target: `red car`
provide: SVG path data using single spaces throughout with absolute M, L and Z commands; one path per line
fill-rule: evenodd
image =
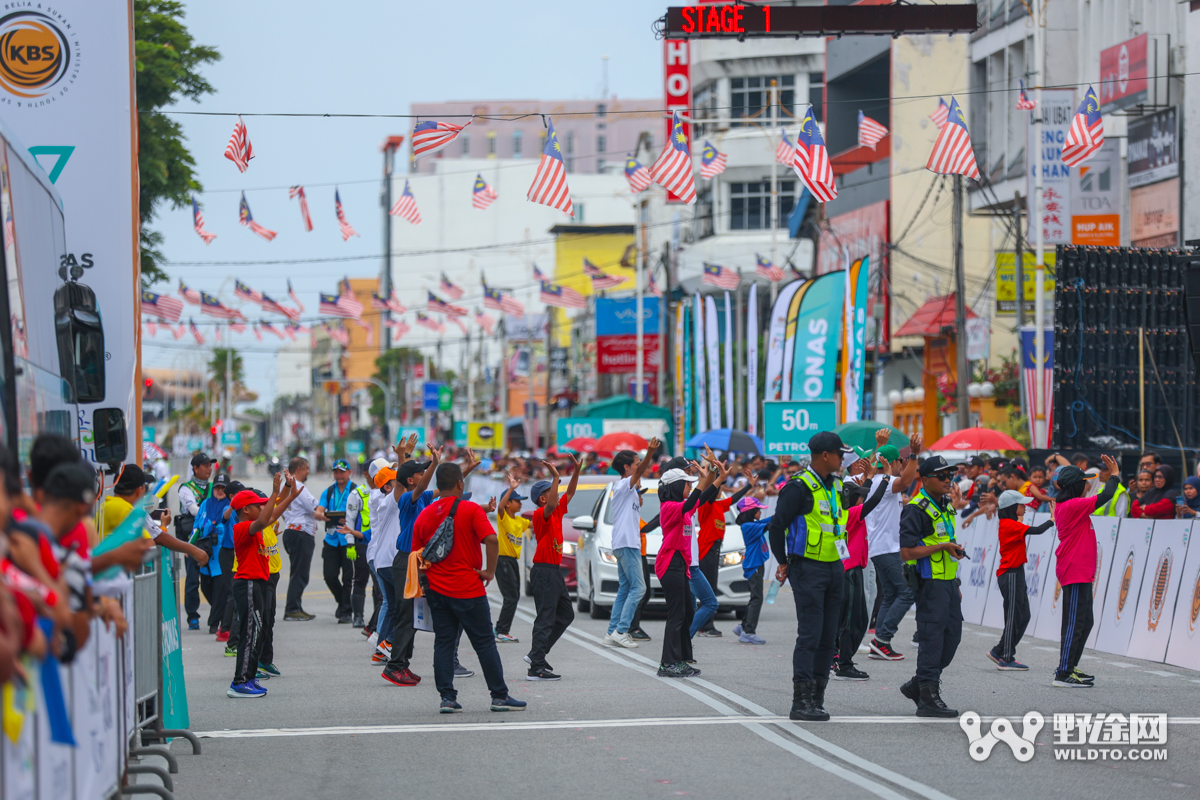
M 568 517 L 573 517 L 582 514 L 595 514 L 607 485 L 616 480 L 616 475 L 596 476 L 580 476 L 574 497 L 571 502 Z M 563 573 L 566 585 L 570 592 L 575 592 L 577 588 L 576 557 L 580 532 L 571 526 L 568 519 L 563 529 L 563 551 L 560 569 Z M 532 592 L 529 579 L 533 556 L 536 549 L 536 541 L 531 527 L 526 533 L 526 541 L 522 548 L 525 594 L 532 597 Z M 560 494 L 565 492 L 569 481 L 565 476 L 560 484 Z M 525 518 L 532 519 L 533 507 L 521 513 Z

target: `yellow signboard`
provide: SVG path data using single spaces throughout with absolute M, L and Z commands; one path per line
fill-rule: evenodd
M 995 290 L 997 315 L 1015 316 L 1016 312 L 1016 258 L 1014 252 L 996 252 L 996 286 Z M 1023 257 L 1025 314 L 1033 315 L 1036 296 L 1036 256 L 1033 252 L 1025 251 Z M 1045 275 L 1044 280 L 1045 308 L 1052 308 L 1054 300 L 1056 254 L 1052 249 L 1044 253 Z
M 469 422 L 467 426 L 467 446 L 472 449 L 485 450 L 502 450 L 504 446 L 504 430 L 502 425 L 497 423 L 477 422 Z

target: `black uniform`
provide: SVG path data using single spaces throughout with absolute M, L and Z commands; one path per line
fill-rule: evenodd
M 919 650 L 917 659 L 916 678 L 919 683 L 937 683 L 943 670 L 950 664 L 961 641 L 962 631 L 961 593 L 958 580 L 939 580 L 920 578 L 916 592 L 916 615 Z M 936 531 L 933 521 L 919 506 L 909 503 L 902 508 L 900 527 L 900 548 L 914 548 L 923 546 L 925 537 L 932 537 Z M 936 507 L 945 509 L 949 501 L 946 497 L 934 501 Z

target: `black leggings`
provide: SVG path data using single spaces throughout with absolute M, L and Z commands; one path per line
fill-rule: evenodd
M 669 666 L 693 659 L 692 644 L 689 632 L 695 612 L 695 602 L 689 587 L 688 568 L 681 553 L 676 551 L 660 581 L 665 595 L 667 612 L 662 654 L 662 664 Z

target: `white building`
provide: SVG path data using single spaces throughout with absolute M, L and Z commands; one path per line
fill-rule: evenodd
M 288 343 L 279 348 L 276 354 L 277 395 L 282 396 L 309 397 L 312 393 L 312 349 L 309 334 L 297 335 L 296 341 Z

